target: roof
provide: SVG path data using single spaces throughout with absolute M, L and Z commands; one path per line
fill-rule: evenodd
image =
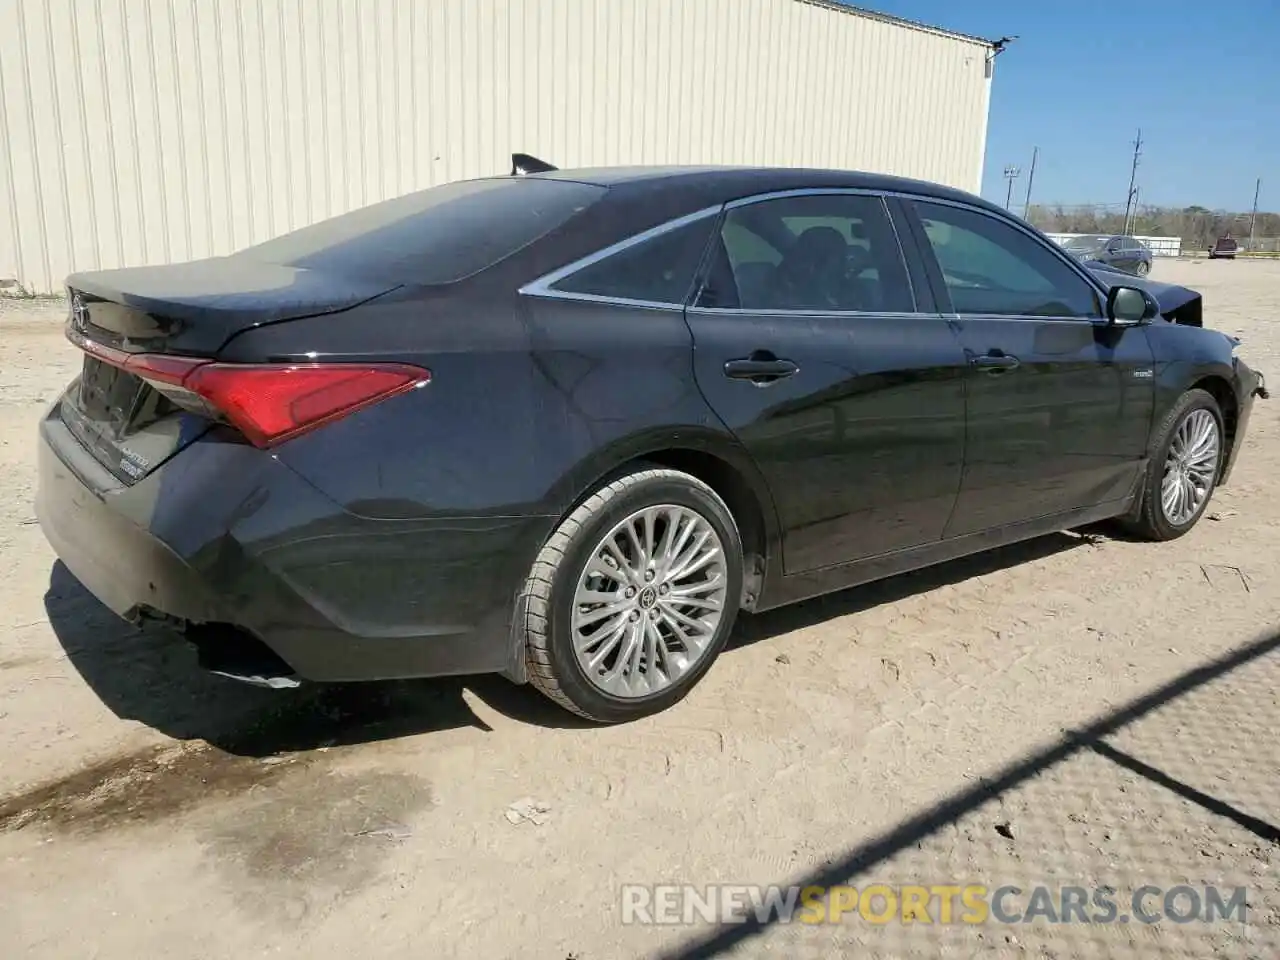
M 941 184 L 885 174 L 849 170 L 779 167 L 654 165 L 565 169 L 526 175 L 531 179 L 553 179 L 574 181 L 612 188 L 631 194 L 655 194 L 676 188 L 687 197 L 701 195 L 709 202 L 720 203 L 736 197 L 776 191 L 842 188 L 904 193 L 955 200 L 982 206 L 993 206 L 979 197 Z
M 994 46 L 993 40 L 966 34 L 944 28 L 887 14 L 835 0 L 795 0 L 798 2 L 900 26 L 954 39 L 979 44 L 989 48 Z

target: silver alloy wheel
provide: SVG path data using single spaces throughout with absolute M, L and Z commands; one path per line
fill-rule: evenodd
M 1163 513 L 1168 522 L 1176 526 L 1183 526 L 1196 516 L 1210 493 L 1216 474 L 1220 444 L 1220 430 L 1216 419 L 1209 410 L 1201 408 L 1191 411 L 1176 428 L 1167 455 L 1161 489 Z
M 727 577 L 723 545 L 714 527 L 693 509 L 675 504 L 661 504 L 640 509 L 613 527 L 592 550 L 574 593 L 572 628 L 575 653 L 586 677 L 599 689 L 617 698 L 647 697 L 669 687 L 699 663 L 712 643 L 725 610 Z

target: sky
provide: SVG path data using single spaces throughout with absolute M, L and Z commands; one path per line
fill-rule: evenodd
M 1018 36 L 996 60 L 991 99 L 983 195 L 1003 203 L 1007 186 L 1001 172 L 1009 163 L 1023 169 L 1015 185 L 1014 208 L 1020 211 L 1034 147 L 1040 147 L 1031 199 L 1035 203 L 1125 203 L 1135 138 L 1140 127 L 1143 143 L 1137 180 L 1142 204 L 1250 210 L 1257 178 L 1262 178 L 1259 210 L 1280 211 L 1280 0 L 903 0 L 854 0 L 855 5 L 989 39 Z

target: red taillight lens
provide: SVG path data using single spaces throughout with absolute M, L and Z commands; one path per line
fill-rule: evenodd
M 204 398 L 227 417 L 251 442 L 260 447 L 271 446 L 430 381 L 430 372 L 415 366 L 392 364 L 249 365 L 210 363 L 198 366 L 182 380 L 182 386 Z
M 255 445 L 264 449 L 414 388 L 426 385 L 432 376 L 428 370 L 412 365 L 392 363 L 236 364 L 157 354 L 128 354 L 80 337 L 71 337 L 80 348 L 104 362 L 122 368 L 160 387 L 176 387 L 200 398 L 244 434 Z

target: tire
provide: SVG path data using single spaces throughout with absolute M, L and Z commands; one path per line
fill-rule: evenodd
M 561 522 L 537 556 L 523 590 L 525 659 L 531 684 L 570 712 L 599 723 L 620 723 L 657 713 L 679 702 L 707 672 L 723 648 L 734 625 L 741 598 L 743 553 L 738 527 L 727 506 L 711 487 L 687 473 L 659 467 L 643 467 L 600 486 Z M 701 563 L 696 573 L 670 580 L 662 572 L 699 542 L 706 528 L 714 533 L 704 543 L 720 542 L 718 558 Z M 653 562 L 637 561 L 628 543 L 644 540 L 644 511 L 652 520 Z M 609 635 L 588 652 L 588 656 L 606 658 L 598 669 L 581 661 L 576 649 L 590 630 Z M 700 646 L 686 641 L 677 613 L 701 628 Z M 637 636 L 642 646 L 628 667 L 621 662 Z M 618 597 L 610 602 L 579 603 L 581 587 L 591 597 Z M 624 540 L 627 523 L 636 523 L 637 541 Z M 689 597 L 693 606 L 674 600 L 677 590 L 684 596 L 692 589 L 700 592 Z M 576 622 L 580 614 L 602 624 L 599 628 Z M 719 611 L 698 612 L 719 597 Z M 688 542 L 681 547 L 680 532 L 691 523 Z M 607 541 L 623 547 L 605 558 Z M 587 570 L 589 562 L 594 572 L 608 568 L 612 579 Z M 664 542 L 682 548 L 663 554 Z M 655 576 L 652 582 L 645 581 L 642 567 Z M 670 542 L 663 537 L 669 527 L 674 531 Z M 662 639 L 661 655 L 654 634 Z M 610 559 L 620 555 L 625 565 Z M 616 648 L 608 645 L 617 634 Z
M 1216 399 L 1204 390 L 1192 389 L 1182 395 L 1153 434 L 1154 444 L 1144 480 L 1140 505 L 1135 515 L 1128 518 L 1125 525 L 1135 534 L 1152 541 L 1168 541 L 1182 536 L 1195 526 L 1212 498 L 1221 471 L 1225 450 L 1225 433 L 1222 412 Z M 1182 511 L 1167 509 L 1163 495 L 1166 472 L 1177 467 L 1171 462 L 1170 453 L 1178 437 L 1180 427 L 1203 423 L 1205 412 L 1211 417 L 1216 439 L 1216 450 L 1210 463 L 1202 464 L 1205 471 L 1203 493 L 1187 515 L 1181 515 Z M 1192 487 L 1199 491 L 1199 481 L 1192 475 Z
M 1139 261 L 1135 268 L 1135 272 L 1138 277 L 1145 277 L 1149 275 L 1151 268 L 1151 264 L 1145 261 Z

